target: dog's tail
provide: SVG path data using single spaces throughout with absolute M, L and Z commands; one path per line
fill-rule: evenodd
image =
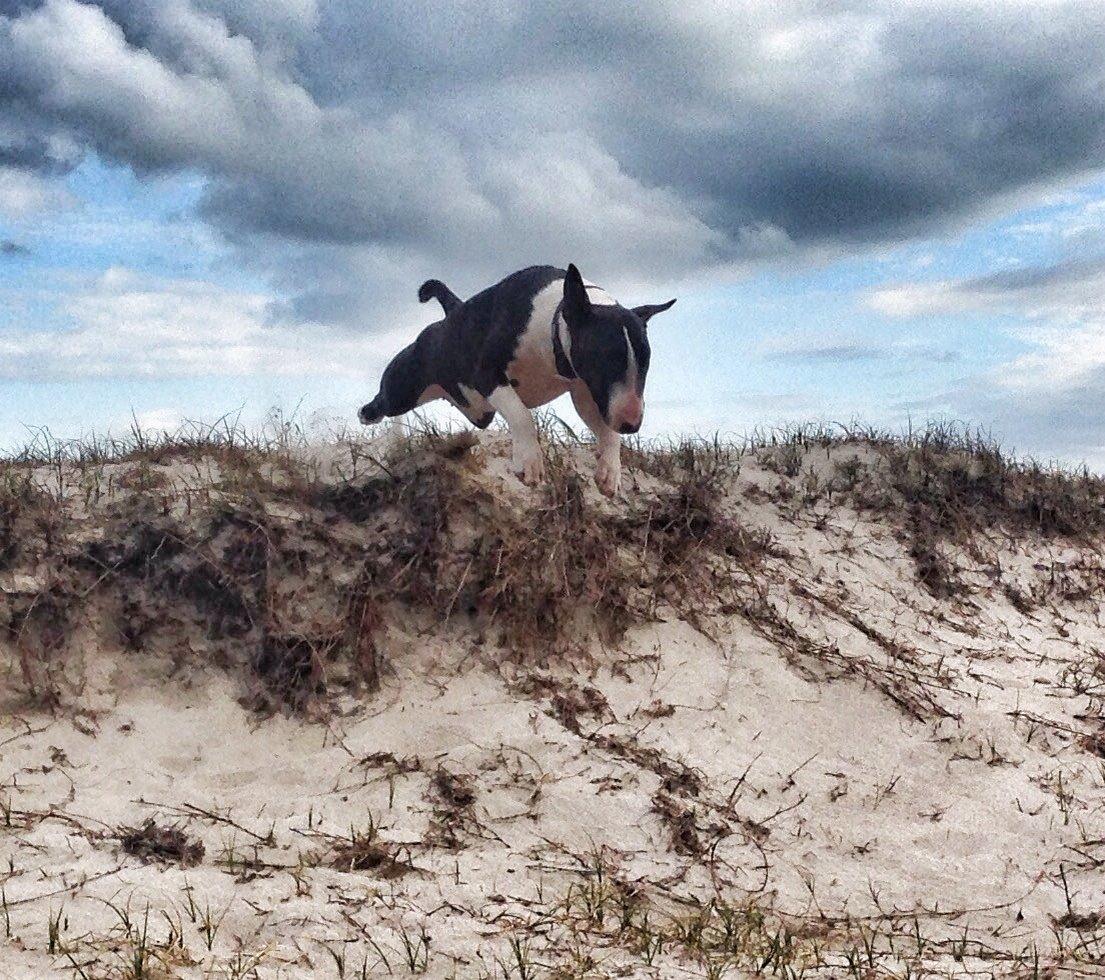
M 418 290 L 418 298 L 420 302 L 425 303 L 432 299 L 437 299 L 447 316 L 453 310 L 463 303 L 442 281 L 431 279 L 423 283 Z

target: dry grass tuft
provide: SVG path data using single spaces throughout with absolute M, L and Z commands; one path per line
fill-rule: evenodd
M 547 712 L 569 731 L 577 735 L 583 735 L 583 718 L 595 723 L 613 719 L 613 713 L 605 696 L 594 686 L 576 684 L 565 678 L 541 674 L 533 674 L 526 677 L 518 687 L 519 691 L 529 697 L 548 699 L 549 705 Z
M 677 854 L 690 857 L 701 858 L 705 851 L 705 847 L 700 837 L 693 810 L 661 790 L 653 797 L 653 811 L 658 814 L 670 832 L 672 850 Z
M 643 745 L 634 737 L 601 734 L 592 736 L 591 740 L 594 745 L 613 756 L 629 761 L 641 768 L 652 772 L 659 776 L 662 791 L 667 794 L 685 797 L 698 797 L 702 791 L 704 783 L 702 773 L 652 747 Z
M 390 880 L 402 877 L 414 870 L 411 860 L 397 847 L 381 840 L 374 825 L 370 825 L 366 832 L 351 828 L 347 838 L 330 838 L 331 846 L 328 863 L 334 869 L 350 873 L 365 872 L 382 879 Z
M 451 850 L 457 850 L 463 847 L 467 836 L 478 832 L 479 826 L 474 810 L 476 799 L 475 780 L 469 775 L 455 773 L 440 766 L 430 777 L 429 798 L 434 805 L 433 816 L 427 840 L 429 844 Z
M 469 776 L 454 773 L 440 766 L 435 772 L 432 779 L 432 787 L 439 800 L 448 807 L 458 810 L 469 808 L 474 804 L 476 797 L 473 781 Z
M 192 867 L 202 862 L 205 852 L 203 842 L 189 838 L 178 826 L 160 826 L 150 817 L 139 827 L 122 827 L 117 832 L 117 837 L 124 852 L 140 859 L 145 863 L 154 862 L 166 864 L 177 864 L 183 867 Z

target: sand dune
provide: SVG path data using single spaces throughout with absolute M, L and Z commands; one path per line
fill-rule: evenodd
M 627 452 L 624 499 L 607 502 L 590 483 L 590 449 L 552 440 L 550 486 L 526 489 L 508 473 L 506 440 L 493 432 L 477 440 L 427 436 L 297 447 L 185 443 L 77 461 L 8 463 L 0 475 L 0 678 L 0 977 L 353 977 L 1090 976 L 1105 971 L 1105 769 L 1101 487 L 1098 481 L 1019 468 L 964 440 L 897 441 L 809 435 L 736 449 L 703 445 Z

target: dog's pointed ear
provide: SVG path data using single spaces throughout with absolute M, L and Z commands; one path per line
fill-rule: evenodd
M 676 301 L 674 298 L 665 303 L 653 305 L 645 305 L 633 308 L 632 312 L 634 312 L 641 320 L 647 324 L 651 317 L 667 310 L 673 306 Z
M 583 319 L 590 311 L 591 303 L 579 271 L 574 264 L 569 264 L 564 282 L 564 295 L 563 299 L 565 315 L 569 321 Z

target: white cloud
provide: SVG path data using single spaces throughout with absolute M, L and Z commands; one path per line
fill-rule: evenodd
M 1019 267 L 972 279 L 899 284 L 876 290 L 864 297 L 867 307 L 890 317 L 909 318 L 976 313 L 1000 314 L 1015 319 L 1007 333 L 1031 349 L 995 367 L 986 382 L 1012 391 L 1055 391 L 1075 386 L 1105 367 L 1105 259 L 1075 259 L 1044 267 Z
M 46 380 L 69 378 L 162 378 L 318 374 L 358 376 L 379 365 L 397 337 L 352 337 L 320 329 L 315 335 L 270 323 L 271 295 L 223 288 L 204 281 L 159 279 L 114 267 L 88 286 L 62 299 L 61 312 L 71 325 L 67 328 L 35 329 L 24 326 L 0 330 L 0 378 Z
M 673 273 L 673 255 L 681 268 L 708 265 L 724 252 L 727 238 L 696 217 L 676 194 L 661 188 L 646 188 L 630 177 L 612 156 L 582 133 L 542 136 L 514 147 L 505 156 L 495 153 L 486 163 L 486 179 L 490 197 L 500 203 L 499 235 L 507 235 L 520 264 L 552 260 L 565 266 L 571 260 L 582 266 L 609 263 L 610 243 L 617 243 L 620 267 L 630 267 L 639 275 Z M 571 243 L 571 253 L 563 256 L 530 255 L 532 237 L 525 229 L 541 229 L 542 239 Z
M 175 44 L 178 64 L 160 60 L 152 51 L 129 44 L 123 30 L 98 7 L 69 0 L 49 0 L 39 9 L 10 22 L 12 67 L 42 106 L 70 125 L 90 130 L 101 149 L 148 167 L 200 167 L 235 182 L 232 195 L 244 221 L 258 208 L 292 235 L 326 234 L 346 238 L 401 237 L 455 225 L 456 234 L 471 234 L 494 210 L 472 186 L 458 150 L 446 139 L 399 113 L 367 122 L 347 110 L 323 108 L 278 65 L 268 64 L 247 37 L 229 35 L 222 21 L 195 11 L 179 0 L 152 8 L 153 27 Z M 282 216 L 272 195 L 282 196 Z
M 1068 250 L 1084 248 L 1105 243 L 1105 200 L 1078 196 L 1059 205 L 1059 210 L 1036 220 L 1019 223 L 1010 229 L 1010 233 L 1023 239 L 1047 242 Z
M 10 167 L 0 167 L 0 217 L 18 221 L 37 216 L 45 212 L 60 210 L 74 206 L 76 202 L 72 195 L 55 181 L 24 170 Z
M 968 329 L 975 324 L 969 314 L 984 314 L 994 321 L 977 326 L 992 344 L 994 324 L 1023 349 L 996 361 L 991 359 L 941 392 L 914 397 L 916 411 L 930 414 L 936 410 L 992 428 L 1018 450 L 1076 465 L 1084 462 L 1105 473 L 1105 289 L 1105 257 L 1087 258 L 1081 255 L 1046 266 L 1018 266 L 976 278 L 894 284 L 866 295 L 865 305 L 887 316 L 916 319 L 919 336 L 923 334 L 926 316 L 957 316 Z M 1079 200 L 1078 212 L 1094 212 Z
M 967 305 L 963 297 L 956 295 L 954 285 L 951 281 L 937 281 L 926 283 L 904 283 L 875 290 L 864 296 L 864 304 L 870 309 L 887 316 L 899 318 L 933 315 L 962 311 Z
M 162 407 L 157 407 L 135 412 L 128 421 L 138 427 L 142 431 L 147 433 L 174 432 L 181 428 L 185 421 L 184 417 L 178 409 Z

